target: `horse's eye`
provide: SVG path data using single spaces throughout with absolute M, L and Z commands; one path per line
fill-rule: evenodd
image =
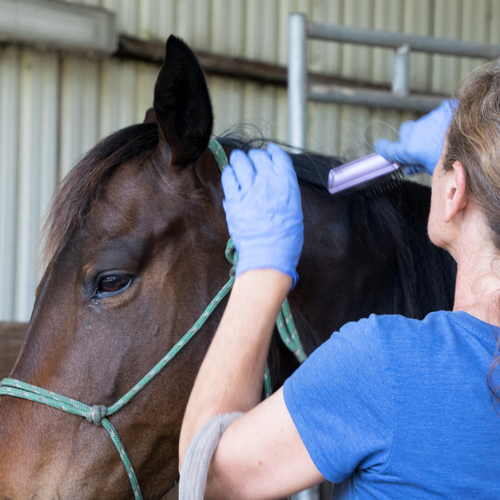
M 131 281 L 131 276 L 124 274 L 118 274 L 114 275 L 109 275 L 104 277 L 100 279 L 97 288 L 97 294 L 108 293 L 115 293 L 120 291 L 124 289 L 129 285 Z

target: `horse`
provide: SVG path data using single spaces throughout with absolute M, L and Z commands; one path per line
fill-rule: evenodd
M 222 204 L 223 197 L 219 167 L 208 147 L 213 127 L 212 109 L 206 81 L 196 57 L 184 42 L 172 35 L 167 41 L 165 59 L 154 90 L 154 105 L 143 122 L 118 131 L 100 142 L 73 169 L 55 195 L 49 218 L 45 251 L 46 271 L 37 289 L 36 300 L 22 348 L 10 377 L 85 403 L 109 407 L 130 390 L 184 335 L 227 281 L 232 267 L 224 255 L 229 236 Z M 371 314 L 401 314 L 420 319 L 433 310 L 452 308 L 456 267 L 447 253 L 430 244 L 426 229 L 430 200 L 430 188 L 406 181 L 372 194 L 368 188 L 332 198 L 315 175 L 339 164 L 338 159 L 305 153 L 292 155 L 300 180 L 305 230 L 304 247 L 298 267 L 299 283 L 289 295 L 289 306 L 307 355 L 343 325 Z M 36 402 L 4 395 L 0 399 L 0 500 L 72 498 L 85 499 L 101 498 L 128 499 L 134 496 L 120 457 L 106 430 L 82 418 Z M 178 441 L 183 414 L 198 369 L 223 313 L 227 296 L 207 319 L 199 332 L 143 390 L 118 412 L 108 417 L 131 461 L 144 499 L 160 499 L 178 480 Z M 275 334 L 267 357 L 272 390 L 276 390 L 300 364 Z M 220 143 L 228 156 L 233 148 L 247 149 L 255 144 L 242 138 L 220 137 Z

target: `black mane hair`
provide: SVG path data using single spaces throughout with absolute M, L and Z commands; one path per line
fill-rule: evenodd
M 447 253 L 433 246 L 426 236 L 426 225 L 430 201 L 430 189 L 404 180 L 392 189 L 388 189 L 375 196 L 370 196 L 370 187 L 343 196 L 347 204 L 351 229 L 360 228 L 359 237 L 374 255 L 381 250 L 387 241 L 394 241 L 393 294 L 384 298 L 384 311 L 403 314 L 416 318 L 422 318 L 427 310 L 451 309 L 453 297 L 454 262 Z M 158 144 L 158 125 L 154 122 L 134 125 L 121 130 L 102 140 L 83 157 L 66 178 L 54 197 L 45 228 L 46 240 L 43 256 L 45 262 L 49 262 L 58 253 L 75 231 L 82 229 L 102 189 L 115 170 L 123 163 L 154 150 Z M 325 187 L 326 174 L 332 168 L 342 163 L 339 159 L 312 153 L 292 154 L 293 162 L 301 185 L 322 194 L 329 201 L 332 197 Z M 267 141 L 261 137 L 250 139 L 233 135 L 219 138 L 221 144 L 246 151 L 264 146 Z
M 299 153 L 290 153 L 297 176 L 300 183 L 318 191 L 323 194 L 330 196 L 327 187 L 326 179 L 330 170 L 345 163 L 340 158 L 339 158 L 306 151 Z M 268 142 L 273 142 L 287 149 L 291 148 L 288 144 L 278 141 L 267 139 L 260 135 L 258 129 L 251 128 L 251 131 L 255 133 L 250 138 L 244 128 L 238 127 L 235 131 L 231 131 L 227 134 L 217 138 L 221 144 L 242 150 L 246 152 L 253 148 L 261 149 L 266 146 Z
M 74 232 L 79 230 L 83 227 L 100 192 L 115 170 L 122 164 L 138 156 L 149 153 L 158 146 L 158 125 L 155 120 L 130 126 L 120 130 L 103 139 L 84 155 L 63 181 L 54 195 L 44 228 L 43 233 L 45 241 L 40 261 L 47 264 L 58 253 Z M 267 141 L 261 137 L 252 139 L 242 138 L 240 134 L 220 138 L 221 143 L 247 151 L 251 148 L 263 146 Z M 298 159 L 296 168 L 302 168 L 305 175 L 306 169 L 305 164 Z M 327 158 L 314 155 L 318 157 L 318 168 L 320 168 L 320 162 L 325 163 Z M 321 188 L 322 184 L 318 180 L 317 187 Z M 314 164 L 309 160 L 309 166 Z M 300 171 L 297 172 L 300 180 Z M 313 187 L 314 183 L 309 182 Z
M 376 183 L 376 190 L 370 185 L 365 185 L 357 190 L 337 195 L 347 206 L 349 229 L 353 239 L 358 238 L 356 247 L 365 249 L 372 256 L 390 249 L 393 262 L 390 279 L 392 293 L 380 295 L 380 308 L 387 314 L 401 314 L 409 318 L 423 319 L 428 312 L 438 310 L 452 310 L 453 304 L 456 263 L 447 252 L 433 245 L 427 236 L 427 223 L 430 206 L 430 188 L 408 180 L 394 179 L 389 176 Z M 341 159 L 309 152 L 290 154 L 300 183 L 303 187 L 316 191 L 332 202 L 334 198 L 328 191 L 326 181 L 330 170 L 344 163 Z M 221 144 L 246 151 L 252 148 L 262 148 L 268 141 L 262 137 L 248 138 L 237 131 L 236 135 L 227 135 L 219 138 Z

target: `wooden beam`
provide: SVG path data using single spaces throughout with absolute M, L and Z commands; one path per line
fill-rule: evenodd
M 13 367 L 21 348 L 28 325 L 24 323 L 0 322 L 0 380 L 8 376 Z
M 202 51 L 194 51 L 205 73 L 243 80 L 248 80 L 263 84 L 268 84 L 283 87 L 287 87 L 287 67 L 269 63 Z M 165 43 L 157 41 L 148 41 L 133 37 L 120 35 L 119 42 L 119 49 L 116 56 L 123 58 L 140 60 L 160 65 L 163 61 L 165 52 Z M 325 73 L 309 72 L 309 83 L 339 85 L 356 88 L 384 90 L 390 91 L 390 85 L 375 84 L 371 82 L 339 78 Z

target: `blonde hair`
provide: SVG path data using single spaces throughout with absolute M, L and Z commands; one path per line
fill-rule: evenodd
M 480 207 L 491 232 L 493 245 L 500 251 L 500 68 L 496 62 L 481 68 L 482 73 L 465 83 L 457 93 L 457 98 L 454 102 L 455 112 L 447 137 L 447 144 L 443 160 L 443 167 L 447 171 L 452 169 L 457 160 L 463 165 L 466 178 L 466 192 L 470 199 Z M 500 386 L 495 387 L 493 373 L 500 364 L 500 356 L 497 356 L 493 361 L 487 377 L 488 386 L 494 398 L 500 402 Z

